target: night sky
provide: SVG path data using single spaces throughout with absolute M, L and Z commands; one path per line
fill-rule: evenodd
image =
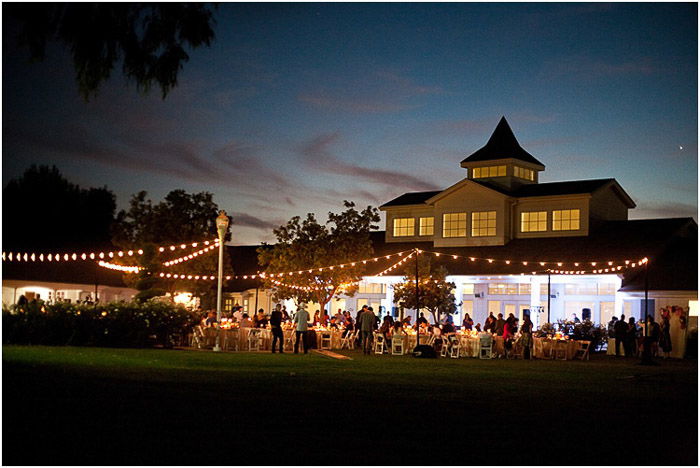
M 31 164 L 55 164 L 69 180 L 84 187 L 105 185 L 116 193 L 119 208 L 126 207 L 132 194 L 145 189 L 156 203 L 172 189 L 212 192 L 218 205 L 234 216 L 232 245 L 275 241 L 270 231 L 293 216 L 314 212 L 324 221 L 328 211 L 342 211 L 342 199 L 378 206 L 405 192 L 444 189 L 465 177 L 460 161 L 485 144 L 503 114 L 524 148 L 547 166 L 540 182 L 615 177 L 639 206 L 629 214 L 633 218 L 693 216 L 697 219 L 698 40 L 696 4 L 378 4 L 356 4 L 221 4 L 216 14 L 216 38 L 211 47 L 192 50 L 175 89 L 163 101 L 157 89 L 144 97 L 116 71 L 97 97 L 87 103 L 79 96 L 68 52 L 57 44 L 49 49 L 45 62 L 29 63 L 27 50 L 15 47 L 13 24 L 3 27 L 3 187 Z

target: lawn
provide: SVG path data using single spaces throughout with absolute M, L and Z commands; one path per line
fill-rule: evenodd
M 693 361 L 660 362 L 658 366 L 639 366 L 637 361 L 595 355 L 590 362 L 417 359 L 411 357 L 365 356 L 357 352 L 345 352 L 354 360 L 335 360 L 315 354 L 217 353 L 203 351 L 3 346 L 3 465 L 160 465 L 303 464 L 346 465 L 585 464 L 665 465 L 698 463 L 697 363 Z

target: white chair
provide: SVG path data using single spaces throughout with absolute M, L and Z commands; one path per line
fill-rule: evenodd
M 460 356 L 461 342 L 456 336 L 452 335 L 448 338 L 450 342 L 450 357 L 453 358 L 459 358 Z
M 322 332 L 320 335 L 319 349 L 322 350 L 330 350 L 332 347 L 332 335 L 330 331 L 328 332 Z
M 574 359 L 589 360 L 589 350 L 591 341 L 577 341 L 576 346 L 575 352 L 573 358 Z
M 385 351 L 386 345 L 384 335 L 380 333 L 375 333 L 373 334 L 374 340 L 374 353 L 377 354 L 383 354 Z
M 238 351 L 239 347 L 239 338 L 240 330 L 236 328 L 232 328 L 234 329 L 227 330 L 224 334 L 223 350 L 229 350 L 234 349 L 232 350 Z
M 261 329 L 250 328 L 248 335 L 248 351 L 259 351 L 263 340 Z
M 391 339 L 391 351 L 392 355 L 405 355 L 404 340 L 405 335 L 394 335 Z
M 489 334 L 482 334 L 479 338 L 480 342 L 479 353 L 479 359 L 491 359 L 493 350 L 493 337 Z
M 356 331 L 348 331 L 345 336 L 341 338 L 340 347 L 341 351 L 343 349 L 347 349 L 349 350 L 354 349 L 356 335 Z
M 206 340 L 203 329 L 201 325 L 198 325 L 194 327 L 191 340 L 190 347 L 201 349 L 205 347 Z
M 440 356 L 443 357 L 447 357 L 449 353 L 450 349 L 450 342 L 448 338 L 448 337 L 443 335 L 442 337 L 441 335 L 441 347 Z

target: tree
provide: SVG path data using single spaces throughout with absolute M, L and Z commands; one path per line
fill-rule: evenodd
M 97 93 L 99 86 L 109 78 L 116 63 L 121 59 L 123 76 L 136 81 L 137 89 L 147 92 L 154 85 L 160 86 L 163 99 L 177 83 L 178 73 L 189 59 L 185 46 L 194 49 L 202 45 L 209 46 L 214 37 L 213 27 L 214 23 L 212 8 L 205 3 L 61 3 L 17 4 L 3 5 L 3 12 L 19 20 L 22 27 L 19 42 L 29 48 L 31 59 L 43 60 L 47 43 L 53 40 L 61 42 L 71 50 L 76 77 L 80 92 L 86 100 Z
M 336 214 L 329 211 L 327 222 L 323 225 L 318 223 L 313 213 L 308 213 L 303 222 L 299 216 L 294 217 L 285 225 L 273 230 L 278 242 L 272 246 L 264 246 L 258 249 L 259 264 L 263 267 L 268 276 L 264 279 L 265 287 L 274 289 L 276 299 L 292 299 L 298 304 L 302 302 L 317 302 L 323 310 L 330 300 L 341 293 L 351 296 L 355 294 L 357 287 L 356 283 L 361 280 L 364 270 L 363 265 L 329 268 L 333 266 L 352 262 L 372 256 L 373 250 L 369 235 L 370 231 L 378 229 L 376 223 L 380 220 L 378 210 L 370 206 L 361 211 L 356 210 L 354 202 L 344 201 L 345 211 Z M 283 272 L 302 272 L 281 278 L 272 277 L 268 275 Z M 323 268 L 323 271 L 308 272 L 308 269 Z M 299 286 L 312 289 L 307 290 L 294 288 L 289 286 Z
M 218 270 L 218 256 L 215 250 L 186 262 L 167 267 L 162 262 L 191 253 L 194 249 L 189 247 L 161 253 L 155 249 L 159 246 L 179 245 L 212 240 L 218 237 L 215 221 L 219 208 L 213 200 L 212 194 L 207 192 L 189 194 L 182 190 L 175 190 L 168 193 L 163 201 L 155 205 L 147 196 L 147 192 L 143 191 L 132 196 L 129 209 L 120 211 L 113 227 L 113 243 L 123 250 L 143 249 L 145 253 L 138 258 L 138 264 L 144 268 L 140 274 L 127 274 L 125 280 L 139 291 L 139 300 L 161 295 L 166 292 L 173 293 L 180 288 L 190 290 L 207 306 L 213 306 L 217 281 L 171 279 L 159 277 L 160 272 L 178 274 L 215 275 Z M 224 252 L 224 275 L 233 274 L 227 252 Z M 231 238 L 230 229 L 231 219 L 229 216 L 230 225 L 224 238 L 224 243 Z M 130 258 L 128 262 L 133 265 L 135 261 Z M 206 246 L 199 244 L 197 250 Z
M 116 208 L 115 195 L 105 187 L 101 188 L 83 188 L 68 181 L 55 166 L 50 167 L 31 165 L 20 178 L 10 180 L 3 190 L 3 247 L 39 251 L 50 249 L 58 249 L 62 251 L 79 248 L 108 247 L 110 239 L 110 227 L 113 222 Z
M 432 314 L 434 323 L 439 323 L 442 315 L 455 313 L 457 309 L 453 292 L 456 286 L 453 282 L 446 281 L 448 270 L 442 265 L 436 266 L 431 262 L 429 257 L 418 255 L 418 303 L 416 305 L 415 262 L 409 262 L 405 268 L 403 282 L 393 286 L 394 292 L 394 299 L 401 307 L 413 309 L 421 308 L 426 309 Z

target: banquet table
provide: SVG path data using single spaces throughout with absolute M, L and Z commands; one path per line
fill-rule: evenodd
M 456 335 L 460 341 L 460 356 L 465 357 L 479 357 L 480 339 L 476 336 L 462 334 L 458 333 Z
M 252 328 L 246 327 L 226 329 L 219 329 L 212 327 L 204 328 L 205 337 L 207 346 L 214 344 L 216 337 L 217 331 L 221 331 L 220 340 L 220 345 L 223 350 L 232 350 L 236 349 L 232 341 L 238 341 L 237 349 L 241 351 L 245 351 L 249 349 L 249 343 L 248 341 L 249 333 Z M 271 330 L 261 327 L 260 332 L 262 337 L 261 350 L 270 350 L 271 344 Z
M 557 348 L 563 348 L 565 351 L 565 356 L 567 360 L 572 360 L 576 352 L 577 344 L 576 340 L 563 340 L 547 338 L 534 337 L 533 339 L 535 343 L 533 351 L 533 357 L 541 359 L 554 358 L 554 353 Z

